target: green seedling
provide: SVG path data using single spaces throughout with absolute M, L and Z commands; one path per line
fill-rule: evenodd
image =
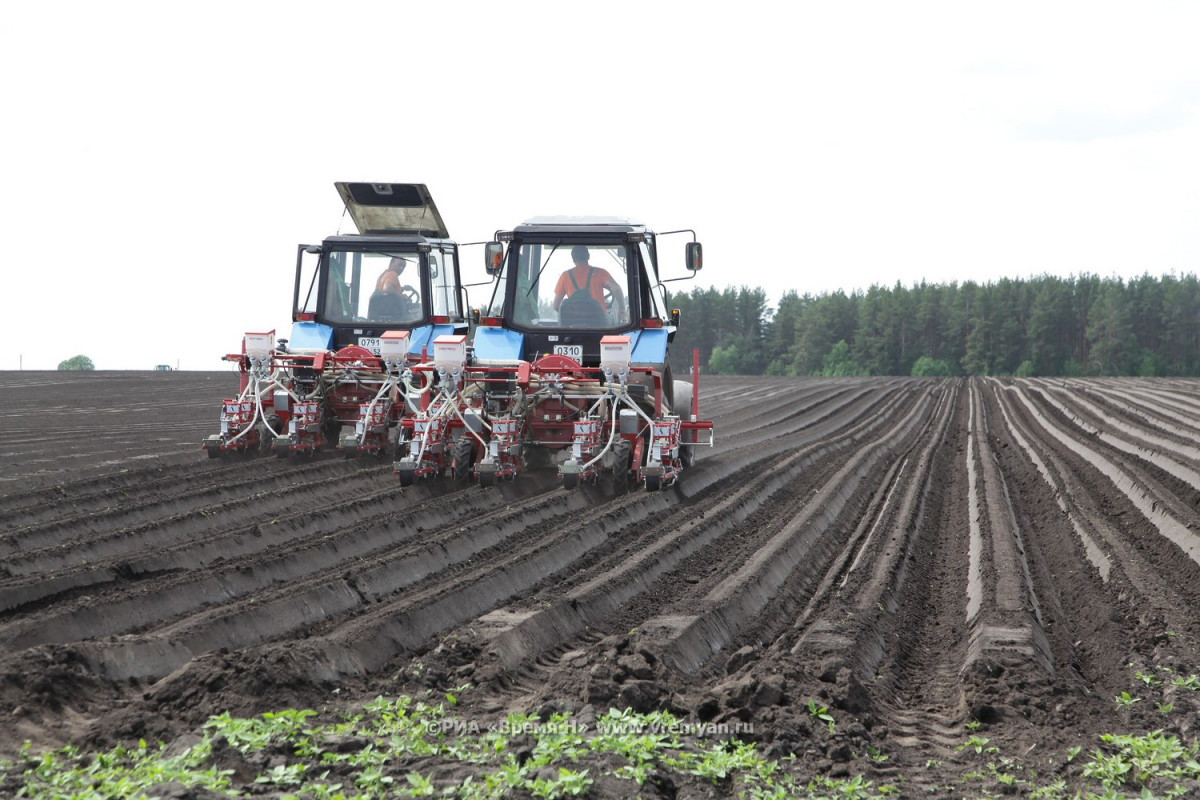
M 835 720 L 833 716 L 828 713 L 827 707 L 817 705 L 815 701 L 810 699 L 807 704 L 807 707 L 811 717 L 825 724 L 828 732 L 832 734 L 835 730 Z
M 964 744 L 957 746 L 956 750 L 961 751 L 967 749 L 972 749 L 977 753 L 982 753 L 989 742 L 988 738 L 977 735 L 972 735 L 967 738 Z M 989 748 L 990 753 L 995 748 Z

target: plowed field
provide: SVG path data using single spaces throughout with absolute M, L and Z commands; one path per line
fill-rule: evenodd
M 700 409 L 716 423 L 716 440 L 672 490 L 615 494 L 603 484 L 566 493 L 547 475 L 528 474 L 498 488 L 460 487 L 448 478 L 401 489 L 388 463 L 321 455 L 313 459 L 206 458 L 200 447 L 237 379 L 230 373 L 0 373 L 0 755 L 13 755 L 26 739 L 38 747 L 177 739 L 223 710 L 246 716 L 281 708 L 323 708 L 404 693 L 459 691 L 458 715 L 482 720 L 553 707 L 586 716 L 609 707 L 657 710 L 730 730 L 803 773 L 904 780 L 905 797 L 959 783 L 980 757 L 963 743 L 973 734 L 1044 775 L 1072 776 L 1066 748 L 1094 749 L 1103 733 L 1163 731 L 1194 741 L 1200 694 L 1171 678 L 1200 672 L 1200 383 L 1161 379 L 993 380 L 705 378 Z M 721 786 L 697 784 L 680 790 L 721 794 Z

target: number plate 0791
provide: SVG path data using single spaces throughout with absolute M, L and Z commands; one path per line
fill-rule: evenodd
M 583 354 L 581 345 L 554 345 L 554 354 L 567 356 L 577 361 L 582 359 Z

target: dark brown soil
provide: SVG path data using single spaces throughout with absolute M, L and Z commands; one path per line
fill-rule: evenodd
M 1067 748 L 1095 749 L 1101 734 L 1161 730 L 1194 742 L 1200 693 L 1177 692 L 1169 716 L 1155 710 L 1160 696 L 1123 708 L 1112 698 L 1144 688 L 1135 673 L 1168 668 L 1181 675 L 1200 673 L 1200 384 L 1165 380 L 704 379 L 701 410 L 716 422 L 717 443 L 668 492 L 615 495 L 600 485 L 566 493 L 547 475 L 529 474 L 498 488 L 459 487 L 448 478 L 401 489 L 388 463 L 336 457 L 208 459 L 199 448 L 238 378 L 232 373 L 0 373 L 0 718 L 0 756 L 13 756 L 27 739 L 37 748 L 173 739 L 195 732 L 210 715 L 358 704 L 376 696 L 461 688 L 459 715 L 485 720 L 542 709 L 666 708 L 691 721 L 741 723 L 740 735 L 809 774 L 905 781 L 905 796 L 920 797 L 958 783 L 976 762 L 961 746 L 972 730 L 1045 776 L 1068 775 Z M 830 709 L 837 730 L 814 724 L 808 701 Z

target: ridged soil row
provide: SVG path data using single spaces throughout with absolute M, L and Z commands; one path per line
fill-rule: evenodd
M 667 604 L 689 606 L 696 595 L 712 588 L 768 545 L 772 535 L 818 497 L 824 478 L 844 465 L 847 451 L 862 446 L 913 405 L 914 400 L 907 393 L 895 392 L 870 414 L 844 418 L 841 430 L 820 429 L 792 451 L 782 448 L 776 457 L 749 470 L 740 467 L 704 487 L 688 481 L 688 521 L 682 525 L 677 517 L 649 525 L 639 544 L 574 576 L 565 593 L 541 592 L 534 596 L 536 610 L 506 609 L 500 612 L 509 624 L 492 627 L 490 649 L 506 669 L 515 669 L 537 655 L 589 630 L 614 634 L 645 622 L 644 610 L 639 612 L 637 598 L 652 595 L 651 610 Z
M 990 447 L 996 424 L 984 405 L 979 381 L 970 380 L 961 395 L 954 423 L 925 461 L 930 463 L 919 514 L 897 517 L 898 524 L 915 526 L 905 546 L 902 530 L 892 531 L 905 555 L 898 570 L 886 567 L 894 557 L 891 546 L 876 563 L 877 579 L 867 585 L 875 591 L 860 594 L 854 613 L 868 620 L 847 620 L 840 633 L 856 637 L 861 648 L 855 666 L 874 703 L 870 711 L 888 722 L 892 743 L 937 758 L 948 757 L 962 740 L 962 723 L 969 717 L 994 723 L 1007 696 L 993 687 L 1008 668 L 1026 674 L 1031 667 L 1047 678 L 1054 671 L 1054 653 L 1047 639 L 1027 543 L 1030 534 L 1017 520 L 1009 484 Z M 864 606 L 874 598 L 875 610 Z
M 766 459 L 787 448 L 792 438 L 798 434 L 807 437 L 830 424 L 843 425 L 840 421 L 849 415 L 861 415 L 871 413 L 871 407 L 886 402 L 891 389 L 890 384 L 876 383 L 872 385 L 853 386 L 844 390 L 840 387 L 829 396 L 818 393 L 794 407 L 785 395 L 777 395 L 774 405 L 754 408 L 752 412 L 739 409 L 732 416 L 731 425 L 723 424 L 717 432 L 721 444 L 714 456 L 720 459 L 736 458 L 745 460 L 749 452 L 751 459 Z M 680 482 L 689 491 L 694 491 L 694 472 L 688 472 L 688 479 Z M 701 458 L 708 460 L 710 453 L 702 447 L 699 452 Z M 708 485 L 701 479 L 699 484 Z
M 1117 708 L 1108 700 L 1131 686 L 1128 664 L 1137 658 L 1138 640 L 1146 634 L 1135 629 L 1179 604 L 1165 599 L 1176 593 L 1128 542 L 1129 524 L 1138 515 L 1113 490 L 1111 482 L 1075 454 L 1053 445 L 1056 441 L 1018 399 L 1019 389 L 992 381 L 993 400 L 1015 446 L 997 451 L 1007 471 L 1015 475 L 1032 466 L 1037 478 L 1024 481 L 1014 507 L 1030 535 L 1028 541 L 1035 569 L 1036 587 L 1047 615 L 1047 638 L 1055 654 L 1056 673 L 1052 696 L 1027 697 L 1026 716 L 1041 716 L 1034 724 L 1068 726 L 1088 707 L 1087 714 L 1113 717 L 1113 724 L 1119 724 Z M 1139 526 L 1153 530 L 1144 519 Z
M 869 496 L 867 479 L 895 457 L 915 431 L 923 429 L 928 414 L 937 402 L 933 392 L 925 389 L 900 417 L 894 419 L 876 435 L 861 442 L 853 455 L 837 471 L 824 477 L 816 493 L 807 498 L 803 508 L 780 518 L 776 531 L 743 563 L 700 596 L 690 599 L 686 606 L 667 607 L 658 616 L 646 621 L 642 628 L 660 652 L 663 661 L 682 673 L 692 673 L 733 641 L 778 595 L 799 567 L 805 574 L 798 580 L 808 594 L 824 568 L 845 545 L 845 529 L 835 523 L 844 516 L 855 519 L 862 510 L 860 500 Z
M 1172 479 L 1194 487 L 1200 485 L 1200 463 L 1197 449 L 1119 420 L 1107 421 L 1092 403 L 1060 388 L 1035 385 L 1039 396 L 1056 412 L 1059 418 L 1067 420 L 1101 448 L 1111 452 L 1117 460 L 1131 464 L 1144 461 L 1147 472 L 1160 471 Z
M 1157 381 L 1122 379 L 1093 379 L 1086 381 L 1074 380 L 1065 384 L 1075 389 L 1096 391 L 1123 398 L 1134 406 L 1153 414 L 1193 429 L 1197 427 L 1196 422 L 1200 415 L 1200 388 L 1195 381 Z
M 237 474 L 231 471 L 228 475 L 217 474 L 214 469 L 220 462 L 214 462 L 212 468 L 197 464 L 177 465 L 148 464 L 88 477 L 79 477 L 47 487 L 30 487 L 14 482 L 0 488 L 8 491 L 0 491 L 0 547 L 11 553 L 9 538 L 13 533 L 49 523 L 63 524 L 71 520 L 84 519 L 97 512 L 106 512 L 119 503 L 131 505 L 148 505 L 183 491 L 201 491 L 206 487 L 218 487 L 236 478 Z
M 280 584 L 292 585 L 309 577 L 356 566 L 365 577 L 376 560 L 386 565 L 415 563 L 400 574 L 426 573 L 452 557 L 466 558 L 496 543 L 487 535 L 467 537 L 455 532 L 454 520 L 487 520 L 494 516 L 515 516 L 511 511 L 496 513 L 494 499 L 482 491 L 429 500 L 398 511 L 392 489 L 379 496 L 322 510 L 319 515 L 301 511 L 275 526 L 265 525 L 230 531 L 177 552 L 146 550 L 146 555 L 119 565 L 26 582 L 17 587 L 5 587 L 0 596 L 12 602 L 20 591 L 33 592 L 66 586 L 72 578 L 100 580 L 99 576 L 110 576 L 113 585 L 97 583 L 37 602 L 28 601 L 0 626 L 0 640 L 13 650 L 48 643 L 63 643 L 133 631 L 155 623 L 162 627 L 199 612 L 211 616 L 219 606 L 250 594 L 261 595 Z M 487 532 L 520 531 L 519 523 L 480 525 Z M 328 523 L 331 517 L 338 519 L 339 528 Z M 425 536 L 423 530 L 444 531 Z
M 832 395 L 835 399 L 817 398 L 805 406 L 807 413 L 797 414 L 783 393 L 778 393 L 774 406 L 760 407 L 752 422 L 739 428 L 735 422 L 748 420 L 743 414 L 735 415 L 732 433 L 723 439 L 714 454 L 703 448 L 695 466 L 687 471 L 686 478 L 669 491 L 691 506 L 709 493 L 726 491 L 729 486 L 757 474 L 771 474 L 776 470 L 774 464 L 800 448 L 829 437 L 859 436 L 864 428 L 876 425 L 880 416 L 891 413 L 892 408 L 903 401 L 905 393 L 890 393 L 877 388 L 846 393 L 839 388 Z M 674 530 L 672 520 L 656 521 L 629 533 L 630 539 L 616 540 L 595 552 L 601 561 L 607 548 L 619 547 L 636 554 L 643 545 L 652 546 L 665 535 L 659 530 Z M 581 580 L 593 567 L 588 563 L 572 564 L 571 581 Z M 604 494 L 584 487 L 582 491 L 590 493 L 594 503 Z M 770 441 L 771 447 L 763 448 L 762 441 Z
M 1141 393 L 1108 382 L 1090 383 L 1073 382 L 1067 385 L 1076 393 L 1095 398 L 1106 407 L 1105 418 L 1131 420 L 1152 431 L 1172 438 L 1179 443 L 1190 444 L 1200 437 L 1200 426 L 1196 423 L 1200 415 L 1200 404 L 1172 402 L 1146 392 Z
M 1042 428 L 1042 446 L 1057 448 L 1064 461 L 1077 464 L 1074 479 L 1084 487 L 1071 493 L 1072 500 L 1099 504 L 1096 528 L 1098 545 L 1107 553 L 1113 566 L 1104 593 L 1087 597 L 1074 621 L 1082 634 L 1076 637 L 1083 677 L 1096 687 L 1092 697 L 1110 698 L 1125 691 L 1136 691 L 1135 673 L 1153 674 L 1167 668 L 1194 675 L 1200 665 L 1200 619 L 1191 611 L 1200 606 L 1200 538 L 1196 533 L 1195 488 L 1165 471 L 1151 459 L 1131 458 L 1124 448 L 1110 447 L 1099 435 L 1080 440 L 1077 425 L 1067 421 L 1055 403 L 1037 391 L 1038 386 L 1020 386 L 1014 396 L 1022 407 L 1039 411 L 1030 415 Z M 1165 695 L 1180 713 L 1200 713 L 1200 702 L 1189 693 L 1180 693 L 1168 685 Z M 1100 715 L 1115 717 L 1113 705 L 1101 703 Z M 1164 722 L 1175 728 L 1176 717 Z
M 100 475 L 86 474 L 45 487 L 29 487 L 0 496 L 0 555 L 60 543 L 78 527 L 77 536 L 85 530 L 97 532 L 179 513 L 180 507 L 205 509 L 212 504 L 210 496 L 252 497 L 321 479 L 321 473 L 343 477 L 361 471 L 382 472 L 383 462 L 351 461 L 325 454 L 312 458 L 287 461 L 253 456 L 209 460 L 196 453 L 188 455 L 188 463 L 176 464 L 155 463 L 108 471 Z
M 990 428 L 997 423 L 989 419 L 981 397 L 981 383 L 973 380 L 970 384 L 971 423 L 967 461 L 972 512 L 967 619 L 970 635 L 966 668 L 975 660 L 989 671 L 995 665 L 1006 667 L 1031 661 L 1052 675 L 1055 669 L 1053 655 L 1046 639 L 1043 612 L 1034 588 L 1025 545 L 1026 532 L 1022 531 L 1014 514 L 1009 489 L 989 444 Z
M 166 573 L 185 569 L 201 570 L 223 561 L 232 569 L 242 562 L 268 556 L 268 560 L 308 540 L 328 540 L 335 531 L 374 525 L 384 530 L 406 509 L 401 498 L 420 507 L 428 506 L 433 492 L 445 493 L 447 486 L 416 487 L 403 493 L 386 475 L 331 464 L 324 470 L 296 475 L 281 484 L 269 478 L 251 486 L 214 488 L 189 499 L 207 501 L 155 517 L 150 509 L 142 509 L 129 516 L 115 512 L 102 528 L 98 522 L 60 528 L 64 541 L 9 555 L 0 563 L 9 577 L 0 581 L 0 609 L 18 613 L 38 610 L 52 602 L 65 602 L 85 591 L 94 596 L 107 591 L 128 592 L 131 583 L 144 582 L 138 593 L 150 591 L 151 582 Z M 89 536 L 79 528 L 100 528 Z
M 75 563 L 86 559 L 91 564 L 147 549 L 183 545 L 256 522 L 266 522 L 356 498 L 398 488 L 394 481 L 386 480 L 382 472 L 365 470 L 354 464 L 339 460 L 280 473 L 263 473 L 249 465 L 234 475 L 223 471 L 217 477 L 177 475 L 159 484 L 105 489 L 102 501 L 82 510 L 74 502 L 63 500 L 55 517 L 39 522 L 30 522 L 0 537 L 0 567 L 13 576 L 64 569 L 72 560 L 63 554 L 81 554 Z
M 649 521 L 675 519 L 684 499 L 677 491 L 658 494 L 640 493 L 595 509 L 590 519 L 540 527 L 525 543 L 448 573 L 432 576 L 428 582 L 370 608 L 370 613 L 334 626 L 327 632 L 306 642 L 311 677 L 370 672 L 400 653 L 416 649 L 435 634 L 477 618 L 482 627 L 492 627 L 498 615 L 488 615 L 496 606 L 540 585 L 553 585 L 564 579 L 574 580 L 580 569 L 589 569 L 587 565 L 633 552 L 637 561 L 646 561 L 640 548 L 650 543 L 645 534 Z M 727 463 L 725 452 L 719 457 L 703 463 L 689 473 L 689 487 L 694 483 L 716 485 L 742 474 L 739 462 Z M 841 427 L 854 417 L 847 415 L 835 424 Z M 760 451 L 748 457 L 764 461 Z
M 1069 451 L 1089 463 L 1110 481 L 1157 530 L 1164 539 L 1171 542 L 1196 564 L 1200 564 L 1200 538 L 1192 528 L 1195 513 L 1169 489 L 1148 474 L 1145 468 L 1138 469 L 1138 448 L 1106 431 L 1089 426 L 1059 400 L 1032 387 L 1017 385 L 1016 397 L 1048 435 Z M 1142 452 L 1143 460 L 1178 479 L 1194 471 L 1173 460 L 1151 452 Z M 1037 405 L 1032 398 L 1036 392 L 1044 405 Z M 1190 486 L 1200 485 L 1199 475 Z M 1079 431 L 1088 434 L 1086 442 Z
M 861 688 L 879 682 L 881 665 L 902 657 L 895 650 L 901 644 L 899 633 L 909 631 L 908 623 L 893 631 L 897 612 L 909 602 L 911 569 L 922 557 L 922 536 L 929 538 L 927 518 L 937 512 L 938 497 L 934 481 L 936 459 L 943 446 L 956 410 L 960 384 L 947 382 L 935 408 L 927 414 L 927 424 L 904 450 L 898 450 L 883 476 L 873 488 L 863 514 L 846 526 L 851 533 L 790 627 L 776 638 L 770 649 L 788 653 L 787 659 L 804 664 L 809 673 L 842 684 L 841 704 L 854 713 L 866 712 L 870 704 Z
M 878 416 L 911 394 L 911 388 L 894 391 L 880 384 L 873 388 L 838 394 L 834 400 L 814 403 L 809 413 L 798 417 L 788 412 L 785 425 L 772 425 L 772 415 L 758 414 L 754 428 L 735 433 L 723 440 L 721 448 L 711 455 L 703 455 L 696 468 L 686 473 L 688 479 L 680 481 L 679 490 L 687 497 L 692 497 L 728 480 L 729 475 L 739 471 L 749 471 L 754 474 L 767 470 L 770 463 L 780 456 L 825 436 L 834 434 L 849 426 L 860 426 L 862 422 Z
M 778 409 L 812 405 L 810 401 L 820 402 L 836 397 L 843 392 L 860 388 L 870 382 L 862 379 L 775 379 L 750 376 L 704 376 L 700 383 L 700 415 L 706 418 L 720 418 L 722 430 L 756 417 L 761 409 L 772 413 Z
M 1128 420 L 1089 400 L 1086 393 L 1049 387 L 1047 392 L 1056 407 L 1092 436 L 1127 454 L 1146 459 L 1183 481 L 1200 486 L 1200 473 L 1196 468 L 1200 463 L 1200 449 L 1193 445 L 1194 438 L 1182 439 L 1161 433 L 1151 427 L 1136 424 L 1137 417 Z
M 861 517 L 849 544 L 827 571 L 821 585 L 783 642 L 790 644 L 790 658 L 802 664 L 809 675 L 818 676 L 834 704 L 871 724 L 884 720 L 892 743 L 922 749 L 935 748 L 938 757 L 954 742 L 952 726 L 963 714 L 957 678 L 964 653 L 965 547 L 954 526 L 944 525 L 944 515 L 962 510 L 957 498 L 964 470 L 949 461 L 965 428 L 962 382 L 945 382 L 946 392 L 907 451 L 898 454 L 888 478 L 877 485 L 868 512 Z
M 1016 407 L 1013 402 L 1013 387 L 995 383 L 992 387 L 997 399 L 998 409 L 1013 439 L 1034 468 L 1075 537 L 1082 556 L 1090 565 L 1101 582 L 1108 583 L 1113 566 L 1108 547 L 1102 547 L 1102 541 L 1111 538 L 1100 531 L 1108 526 L 1093 497 L 1076 491 L 1080 480 L 1054 450 L 1039 446 L 1045 431 L 1041 427 L 1030 421 L 1028 409 Z
M 700 411 L 702 417 L 720 417 L 721 423 L 716 432 L 722 444 L 733 441 L 748 431 L 772 423 L 784 421 L 793 417 L 810 417 L 814 410 L 822 405 L 834 402 L 847 393 L 862 393 L 867 388 L 859 385 L 842 385 L 834 387 L 818 382 L 770 383 L 760 385 L 752 380 L 745 386 L 730 385 L 715 396 L 703 393 Z
M 1200 619 L 1180 609 L 1200 607 L 1200 565 L 1186 555 L 1188 546 L 1195 546 L 1195 514 L 1179 502 L 1161 503 L 1159 493 L 1167 490 L 1144 476 L 1139 461 L 1126 459 L 1120 453 L 1083 443 L 1061 428 L 1061 420 L 1038 406 L 1030 385 L 1018 384 L 999 394 L 1022 448 L 1028 453 L 1070 525 L 1078 551 L 1078 560 L 1089 567 L 1072 591 L 1081 598 L 1069 624 L 1084 634 L 1075 635 L 1085 678 L 1118 692 L 1128 686 L 1127 665 L 1138 651 L 1149 651 L 1169 641 L 1172 646 L 1192 646 L 1186 640 L 1200 641 Z M 1099 662 L 1091 653 L 1122 652 L 1122 657 L 1111 663 Z M 1125 642 L 1106 647 L 1097 646 L 1102 641 Z M 1163 638 L 1164 630 L 1180 636 Z
M 258 646 L 273 638 L 299 635 L 342 615 L 351 614 L 432 576 L 450 573 L 455 565 L 496 556 L 527 535 L 531 525 L 561 524 L 587 508 L 590 500 L 582 493 L 552 499 L 544 494 L 539 501 L 497 509 L 496 495 L 477 488 L 462 495 L 401 512 L 389 511 L 389 522 L 370 521 L 351 524 L 271 552 L 269 556 L 219 564 L 208 570 L 187 571 L 121 599 L 112 607 L 74 609 L 59 623 L 71 633 L 86 633 L 89 621 L 113 619 L 126 630 L 142 629 L 111 640 L 86 643 L 79 647 L 99 673 L 115 678 L 161 676 L 204 652 Z

